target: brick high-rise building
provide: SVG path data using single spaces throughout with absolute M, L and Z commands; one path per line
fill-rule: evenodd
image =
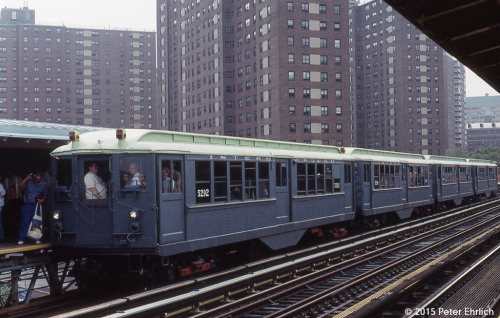
M 461 144 L 463 137 L 455 135 L 455 127 L 463 132 L 463 123 L 455 118 L 455 114 L 462 113 L 460 102 L 455 105 L 454 87 L 463 87 L 464 76 L 454 76 L 453 60 L 439 46 L 384 2 L 380 0 L 375 0 L 359 6 L 350 7 L 350 27 L 352 58 L 351 67 L 352 75 L 353 101 L 356 117 L 357 145 L 363 147 L 413 153 L 444 155 L 446 150 Z
M 157 0 L 159 106 L 160 110 L 160 127 L 174 130 L 334 145 L 351 145 L 351 120 L 349 87 L 348 2 L 343 0 L 302 2 L 294 1 L 208 0 L 186 1 Z
M 110 127 L 157 128 L 156 81 L 156 67 L 155 32 L 75 28 L 59 26 L 35 24 L 35 12 L 26 7 L 17 9 L 2 8 L 0 22 L 0 118 Z

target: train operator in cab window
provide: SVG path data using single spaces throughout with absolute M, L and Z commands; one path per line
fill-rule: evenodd
M 88 171 L 84 178 L 85 190 L 86 188 L 85 195 L 86 199 L 107 199 L 107 189 L 106 184 L 101 178 L 98 174 L 98 166 L 94 161 L 88 166 Z

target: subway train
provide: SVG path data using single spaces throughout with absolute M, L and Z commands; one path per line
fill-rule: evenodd
M 253 253 L 258 247 L 273 250 L 294 246 L 304 237 L 336 237 L 345 235 L 348 229 L 360 230 L 448 207 L 481 197 L 490 197 L 497 189 L 497 165 L 490 161 L 404 153 L 345 147 L 339 147 L 165 131 L 130 129 L 119 129 L 85 133 L 71 132 L 69 143 L 51 152 L 53 174 L 51 224 L 52 240 L 55 250 L 76 260 L 76 269 L 97 279 L 107 275 L 131 275 L 151 277 L 163 271 L 171 278 L 190 275 L 212 269 L 226 256 L 236 253 Z

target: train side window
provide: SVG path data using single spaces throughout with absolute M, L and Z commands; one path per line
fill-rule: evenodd
M 231 162 L 230 163 L 230 179 L 231 199 L 232 201 L 236 200 L 240 200 L 242 199 L 242 195 L 241 191 L 242 187 L 242 162 L 237 161 L 237 162 L 233 161 Z
M 492 167 L 489 167 L 488 170 L 488 178 L 491 179 L 496 179 L 496 169 Z M 469 176 L 470 174 L 470 167 L 468 167 L 469 171 Z
M 485 167 L 479 167 L 478 170 L 478 180 L 486 180 L 487 178 L 486 174 L 486 170 Z
M 352 182 L 351 179 L 351 167 L 350 163 L 344 163 L 344 183 L 346 184 L 350 184 Z
M 162 193 L 178 193 L 182 192 L 182 177 L 181 173 L 182 169 L 182 164 L 180 160 L 162 160 L 162 169 L 161 173 L 162 179 Z
M 245 162 L 245 195 L 244 199 L 248 200 L 257 198 L 256 197 L 256 163 L 254 162 Z
M 327 163 L 325 171 L 326 187 L 326 193 L 333 193 L 334 191 L 333 178 L 333 174 L 332 165 L 328 164 Z
M 364 164 L 363 167 L 363 182 L 370 182 L 370 165 L 368 164 Z
M 141 157 L 129 157 L 120 159 L 120 188 L 123 189 L 129 188 L 146 189 L 147 181 L 145 173 L 145 159 Z
M 334 178 L 333 182 L 334 186 L 334 191 L 335 193 L 340 192 L 341 192 L 341 187 L 340 178 Z
M 217 202 L 223 202 L 227 201 L 227 161 L 214 161 L 214 201 Z
M 259 193 L 258 198 L 261 199 L 265 199 L 270 197 L 270 190 L 269 169 L 270 165 L 269 163 L 259 162 L 258 165 L 258 171 L 259 189 Z
M 57 177 L 56 179 L 57 183 L 57 187 L 68 189 L 71 187 L 72 181 L 72 169 L 71 160 L 67 159 L 61 159 L 56 161 L 57 173 Z
M 315 193 L 315 175 L 316 173 L 315 168 L 315 164 L 307 164 L 307 178 L 308 182 L 307 194 L 310 195 L 314 195 Z
M 380 174 L 381 174 L 380 170 L 380 166 L 378 165 L 374 165 L 374 187 L 375 189 L 379 189 L 380 187 L 380 181 L 381 177 Z
M 471 177 L 470 174 L 470 167 L 461 167 L 459 168 L 460 176 L 460 181 L 461 183 L 466 182 L 470 182 Z
M 280 162 L 276 163 L 276 186 L 279 187 L 286 187 L 287 185 L 287 164 L 285 163 L 278 163 Z
M 195 161 L 195 178 L 196 200 L 196 204 L 205 203 L 211 203 L 211 193 L 210 189 L 211 183 L 211 169 L 209 161 Z
M 317 194 L 324 194 L 326 189 L 325 188 L 324 184 L 325 180 L 324 168 L 324 164 L 317 164 L 317 170 L 316 174 L 317 178 Z
M 298 163 L 297 166 L 297 194 L 300 195 L 306 195 L 306 164 L 302 163 Z

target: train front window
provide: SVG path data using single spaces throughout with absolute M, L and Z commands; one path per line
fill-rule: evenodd
M 147 177 L 145 174 L 145 159 L 142 157 L 128 157 L 120 159 L 120 189 L 127 189 L 132 188 L 141 190 L 147 188 Z
M 56 175 L 57 186 L 62 188 L 69 189 L 71 185 L 72 181 L 72 169 L 71 160 L 67 159 L 61 159 L 56 161 L 57 177 Z
M 85 160 L 84 163 L 85 170 L 84 181 L 84 192 L 85 198 L 90 200 L 101 199 L 106 199 L 108 196 L 108 186 L 110 178 L 109 164 L 108 160 Z

